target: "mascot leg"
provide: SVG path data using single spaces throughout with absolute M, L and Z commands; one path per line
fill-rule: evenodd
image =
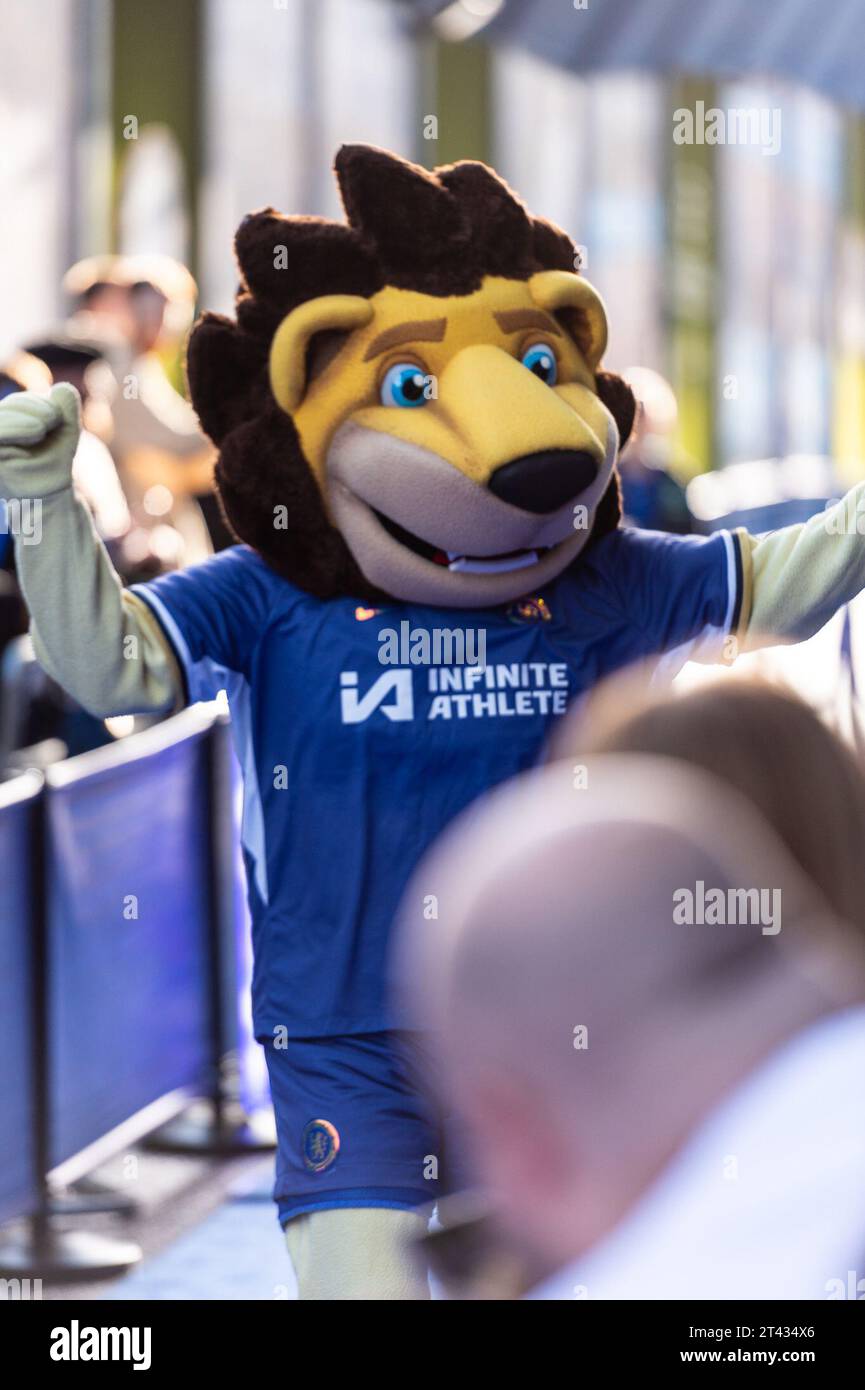
M 289 1221 L 285 1229 L 286 1241 L 297 1279 L 299 1299 L 325 1301 L 409 1301 L 429 1299 L 430 1292 L 417 1241 L 426 1231 L 426 1219 L 411 1211 L 386 1208 L 334 1208 L 302 1214 Z

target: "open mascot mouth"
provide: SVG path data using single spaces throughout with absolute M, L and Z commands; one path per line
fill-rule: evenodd
M 543 546 L 521 549 L 485 556 L 466 554 L 437 547 L 411 532 L 373 507 L 373 513 L 384 528 L 395 540 L 422 558 L 455 573 L 495 574 L 530 568 L 553 547 Z
M 600 462 L 569 455 L 566 461 L 571 470 L 552 496 L 539 488 L 515 499 L 499 495 L 498 479 L 478 481 L 439 453 L 349 420 L 333 435 L 327 455 L 327 492 L 332 519 L 368 582 L 381 592 L 409 601 L 450 608 L 492 606 L 512 602 L 530 590 L 553 581 L 576 557 L 587 543 L 602 495 L 610 483 L 617 444 L 615 428 L 608 433 L 606 455 Z M 538 473 L 537 457 L 527 454 L 515 472 L 525 473 L 527 486 Z

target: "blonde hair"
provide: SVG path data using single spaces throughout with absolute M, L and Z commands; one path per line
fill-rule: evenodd
M 680 696 L 667 691 L 655 692 L 629 676 L 613 679 L 599 687 L 584 709 L 566 723 L 553 746 L 556 757 L 607 752 L 643 753 L 678 759 L 709 772 L 742 793 L 760 813 L 838 915 L 865 935 L 865 772 L 858 756 L 824 724 L 814 710 L 790 690 L 753 678 L 728 680 L 702 685 Z

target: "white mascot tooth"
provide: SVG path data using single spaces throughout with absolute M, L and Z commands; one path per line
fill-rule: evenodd
M 448 567 L 451 572 L 488 574 L 508 572 L 530 567 L 538 561 L 538 552 L 531 550 L 514 555 L 502 557 L 493 557 L 488 559 L 459 556 L 452 560 Z

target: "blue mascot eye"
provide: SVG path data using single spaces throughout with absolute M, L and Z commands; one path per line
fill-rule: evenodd
M 523 365 L 531 371 L 549 386 L 553 386 L 557 379 L 557 364 L 555 355 L 552 349 L 545 343 L 536 343 L 527 349 L 521 360 Z
M 427 401 L 425 390 L 427 379 L 423 372 L 415 363 L 399 363 L 391 367 L 387 372 L 382 382 L 380 397 L 383 405 L 410 408 L 426 405 Z

